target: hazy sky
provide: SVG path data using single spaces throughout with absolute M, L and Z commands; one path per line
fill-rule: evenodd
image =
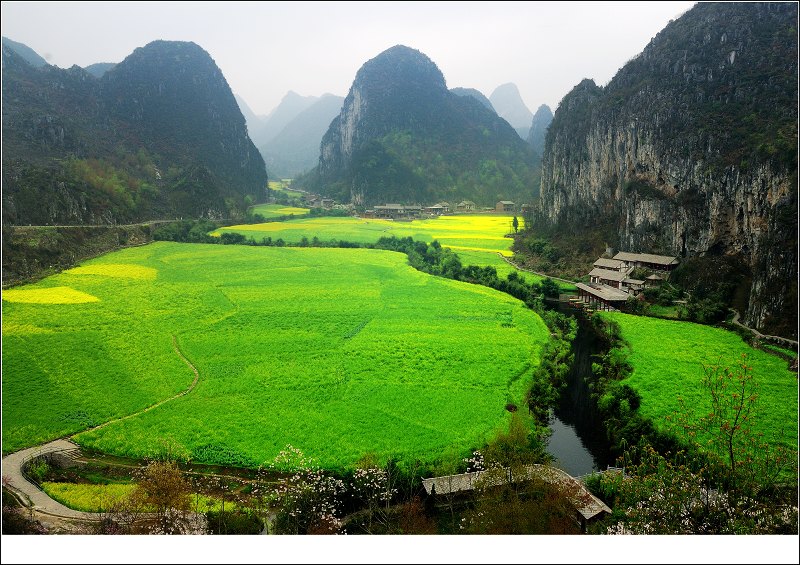
M 514 82 L 531 112 L 544 102 L 554 110 L 562 97 L 583 78 L 592 78 L 599 84 L 606 84 L 623 64 L 642 50 L 653 36 L 672 20 L 690 8 L 695 2 L 176 2 L 2 2 L 1 35 L 29 46 L 51 63 L 63 68 L 100 62 L 119 62 L 137 48 L 157 39 L 193 41 L 206 50 L 222 70 L 233 92 L 241 96 L 257 114 L 268 114 L 288 91 L 317 96 L 327 92 L 345 96 L 360 65 L 392 46 L 400 43 L 422 51 L 434 61 L 444 74 L 448 87 L 475 87 L 488 97 L 499 84 Z

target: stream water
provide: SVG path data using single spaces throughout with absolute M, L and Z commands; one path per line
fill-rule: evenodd
M 547 451 L 555 458 L 554 465 L 574 476 L 584 475 L 596 470 L 605 470 L 607 466 L 614 465 L 614 459 L 610 452 L 600 419 L 590 397 L 590 391 L 584 377 L 591 374 L 592 354 L 597 353 L 597 346 L 591 330 L 588 326 L 588 321 L 582 313 L 576 313 L 569 305 L 559 309 L 564 313 L 577 314 L 578 330 L 573 346 L 575 357 L 573 366 L 568 376 L 568 384 L 557 407 L 551 414 L 550 428 L 553 432 L 549 439 Z

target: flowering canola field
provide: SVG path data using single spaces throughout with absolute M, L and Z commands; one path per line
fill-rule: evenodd
M 323 241 L 335 239 L 363 243 L 374 243 L 381 237 L 411 237 L 415 240 L 429 243 L 436 239 L 444 246 L 457 251 L 478 251 L 503 254 L 510 257 L 512 240 L 504 235 L 513 232 L 512 223 L 514 217 L 502 215 L 455 215 L 408 222 L 377 219 L 366 219 L 350 217 L 332 217 L 304 218 L 281 222 L 232 226 L 217 230 L 211 235 L 220 235 L 226 232 L 239 233 L 258 242 L 267 236 L 275 240 L 280 238 L 288 242 L 300 242 L 303 236 L 310 240 L 316 237 Z M 521 215 L 518 219 L 520 230 L 524 223 Z
M 668 430 L 667 418 L 680 411 L 679 397 L 683 398 L 686 406 L 694 407 L 698 415 L 706 415 L 711 409 L 709 394 L 701 385 L 703 367 L 719 366 L 735 368 L 742 355 L 746 355 L 757 389 L 759 409 L 756 418 L 756 432 L 764 434 L 764 440 L 771 444 L 781 444 L 792 449 L 797 449 L 798 406 L 797 401 L 798 389 L 797 374 L 789 371 L 787 362 L 775 356 L 751 347 L 736 334 L 725 329 L 676 320 L 666 320 L 605 311 L 602 316 L 618 323 L 623 337 L 629 345 L 629 359 L 634 372 L 622 382 L 634 388 L 642 397 L 640 410 L 660 429 Z
M 77 432 L 132 414 L 136 415 L 78 435 L 77 442 L 114 454 L 143 457 L 160 452 L 166 439 L 198 462 L 254 466 L 270 461 L 289 443 L 329 468 L 348 467 L 366 453 L 409 460 L 432 461 L 444 453 L 475 448 L 507 422 L 506 403 L 522 403 L 529 376 L 549 335 L 541 319 L 516 299 L 484 287 L 433 277 L 410 268 L 403 254 L 375 250 L 222 246 L 162 242 L 112 253 L 25 287 L 3 292 L 2 411 L 4 453 Z M 139 412 L 188 388 L 195 376 L 173 348 L 173 335 L 181 351 L 200 372 L 196 388 L 147 412 Z M 86 295 L 93 301 L 59 299 Z M 17 300 L 27 292 L 36 300 Z

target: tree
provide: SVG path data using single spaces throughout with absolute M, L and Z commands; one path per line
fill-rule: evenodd
M 580 529 L 575 517 L 575 509 L 570 500 L 573 486 L 547 480 L 541 473 L 542 467 L 532 467 L 537 463 L 541 463 L 545 458 L 541 432 L 535 424 L 517 413 L 513 413 L 507 432 L 501 432 L 487 445 L 482 454 L 476 452 L 468 463 L 481 473 L 475 482 L 475 506 L 466 512 L 460 526 L 463 532 L 481 534 L 556 534 L 579 533 Z
M 287 474 L 279 480 L 276 490 L 278 509 L 276 520 L 276 531 L 283 534 L 336 533 L 342 525 L 339 516 L 341 508 L 340 497 L 346 488 L 341 480 L 326 475 L 314 465 L 313 460 L 304 456 L 299 449 L 288 445 L 276 457 L 272 465 L 274 470 Z
M 137 473 L 137 484 L 131 495 L 131 500 L 140 511 L 155 513 L 155 523 L 150 533 L 163 534 L 179 534 L 202 533 L 206 528 L 200 516 L 191 512 L 190 493 L 190 488 L 188 483 L 174 461 L 153 461 Z
M 516 214 L 513 218 L 512 222 L 512 226 L 516 234 L 518 231 L 519 226 L 519 222 L 517 217 Z
M 683 398 L 679 397 L 680 409 L 672 420 L 678 423 L 678 429 L 692 446 L 704 453 L 723 476 L 727 487 L 734 493 L 752 496 L 776 483 L 784 470 L 794 461 L 796 470 L 796 455 L 777 443 L 765 441 L 763 433 L 757 431 L 756 421 L 758 413 L 758 385 L 748 364 L 746 354 L 742 354 L 738 362 L 732 367 L 717 365 L 704 366 L 701 383 L 710 405 L 709 412 L 697 417 L 694 410 L 687 406 Z
M 361 458 L 352 476 L 351 487 L 352 492 L 367 509 L 367 531 L 371 531 L 374 518 L 378 517 L 385 525 L 391 499 L 397 490 L 392 487 L 389 471 L 385 468 L 381 468 L 377 462 L 377 458 L 370 453 Z
M 600 482 L 615 481 L 615 485 L 605 485 L 607 491 L 616 493 L 615 500 L 610 502 L 615 508 L 612 525 L 608 526 L 606 533 L 613 534 L 776 534 L 797 532 L 797 503 L 779 503 L 766 499 L 759 500 L 734 496 L 731 491 L 716 488 L 713 468 L 700 464 L 684 452 L 662 455 L 644 441 L 641 445 L 625 451 L 624 459 L 626 478 L 620 482 L 616 476 L 603 477 Z

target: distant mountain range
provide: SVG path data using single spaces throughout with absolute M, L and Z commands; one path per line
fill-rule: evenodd
M 471 88 L 456 87 L 449 90 L 452 93 L 461 96 L 469 96 L 476 99 L 488 109 L 496 113 L 495 109 L 492 104 L 490 100 L 483 94 L 479 91 L 475 89 Z
M 533 115 L 523 101 L 517 87 L 514 83 L 507 83 L 497 87 L 492 93 L 489 98 L 493 107 L 499 116 L 503 118 L 515 128 L 522 139 L 527 139 Z
M 88 72 L 98 78 L 102 77 L 105 73 L 112 69 L 116 66 L 116 63 L 95 63 L 83 68 Z
M 227 217 L 241 214 L 246 204 L 264 197 L 267 178 L 263 160 L 248 136 L 245 122 L 225 78 L 208 53 L 194 43 L 157 41 L 137 49 L 118 65 L 104 64 L 93 66 L 93 73 L 76 66 L 66 70 L 46 64 L 29 48 L 4 38 L 2 48 L 3 224 L 45 224 L 120 223 L 140 219 L 183 216 Z
M 30 65 L 35 68 L 41 68 L 48 64 L 47 61 L 32 49 L 26 45 L 12 40 L 6 37 L 2 37 L 2 47 L 14 52 L 15 53 Z
M 449 91 L 441 71 L 427 56 L 406 46 L 398 45 L 387 50 L 364 64 L 358 72 L 339 115 L 332 122 L 322 141 L 318 167 L 300 181 L 308 187 L 337 200 L 369 205 L 387 202 L 412 203 L 432 203 L 439 200 L 455 201 L 469 199 L 481 205 L 494 205 L 497 200 L 527 201 L 532 197 L 534 176 L 531 166 L 532 156 L 530 149 L 509 124 L 473 96 L 460 96 Z
M 553 113 L 549 106 L 545 105 L 541 105 L 537 110 L 533 117 L 527 139 L 536 156 L 539 161 L 543 155 L 546 133 L 553 119 Z
M 321 141 L 332 121 L 340 113 L 344 98 L 330 94 L 325 94 L 295 116 L 278 134 L 258 148 L 265 160 L 270 176 L 276 178 L 293 178 L 315 167 L 319 163 L 320 145 Z

